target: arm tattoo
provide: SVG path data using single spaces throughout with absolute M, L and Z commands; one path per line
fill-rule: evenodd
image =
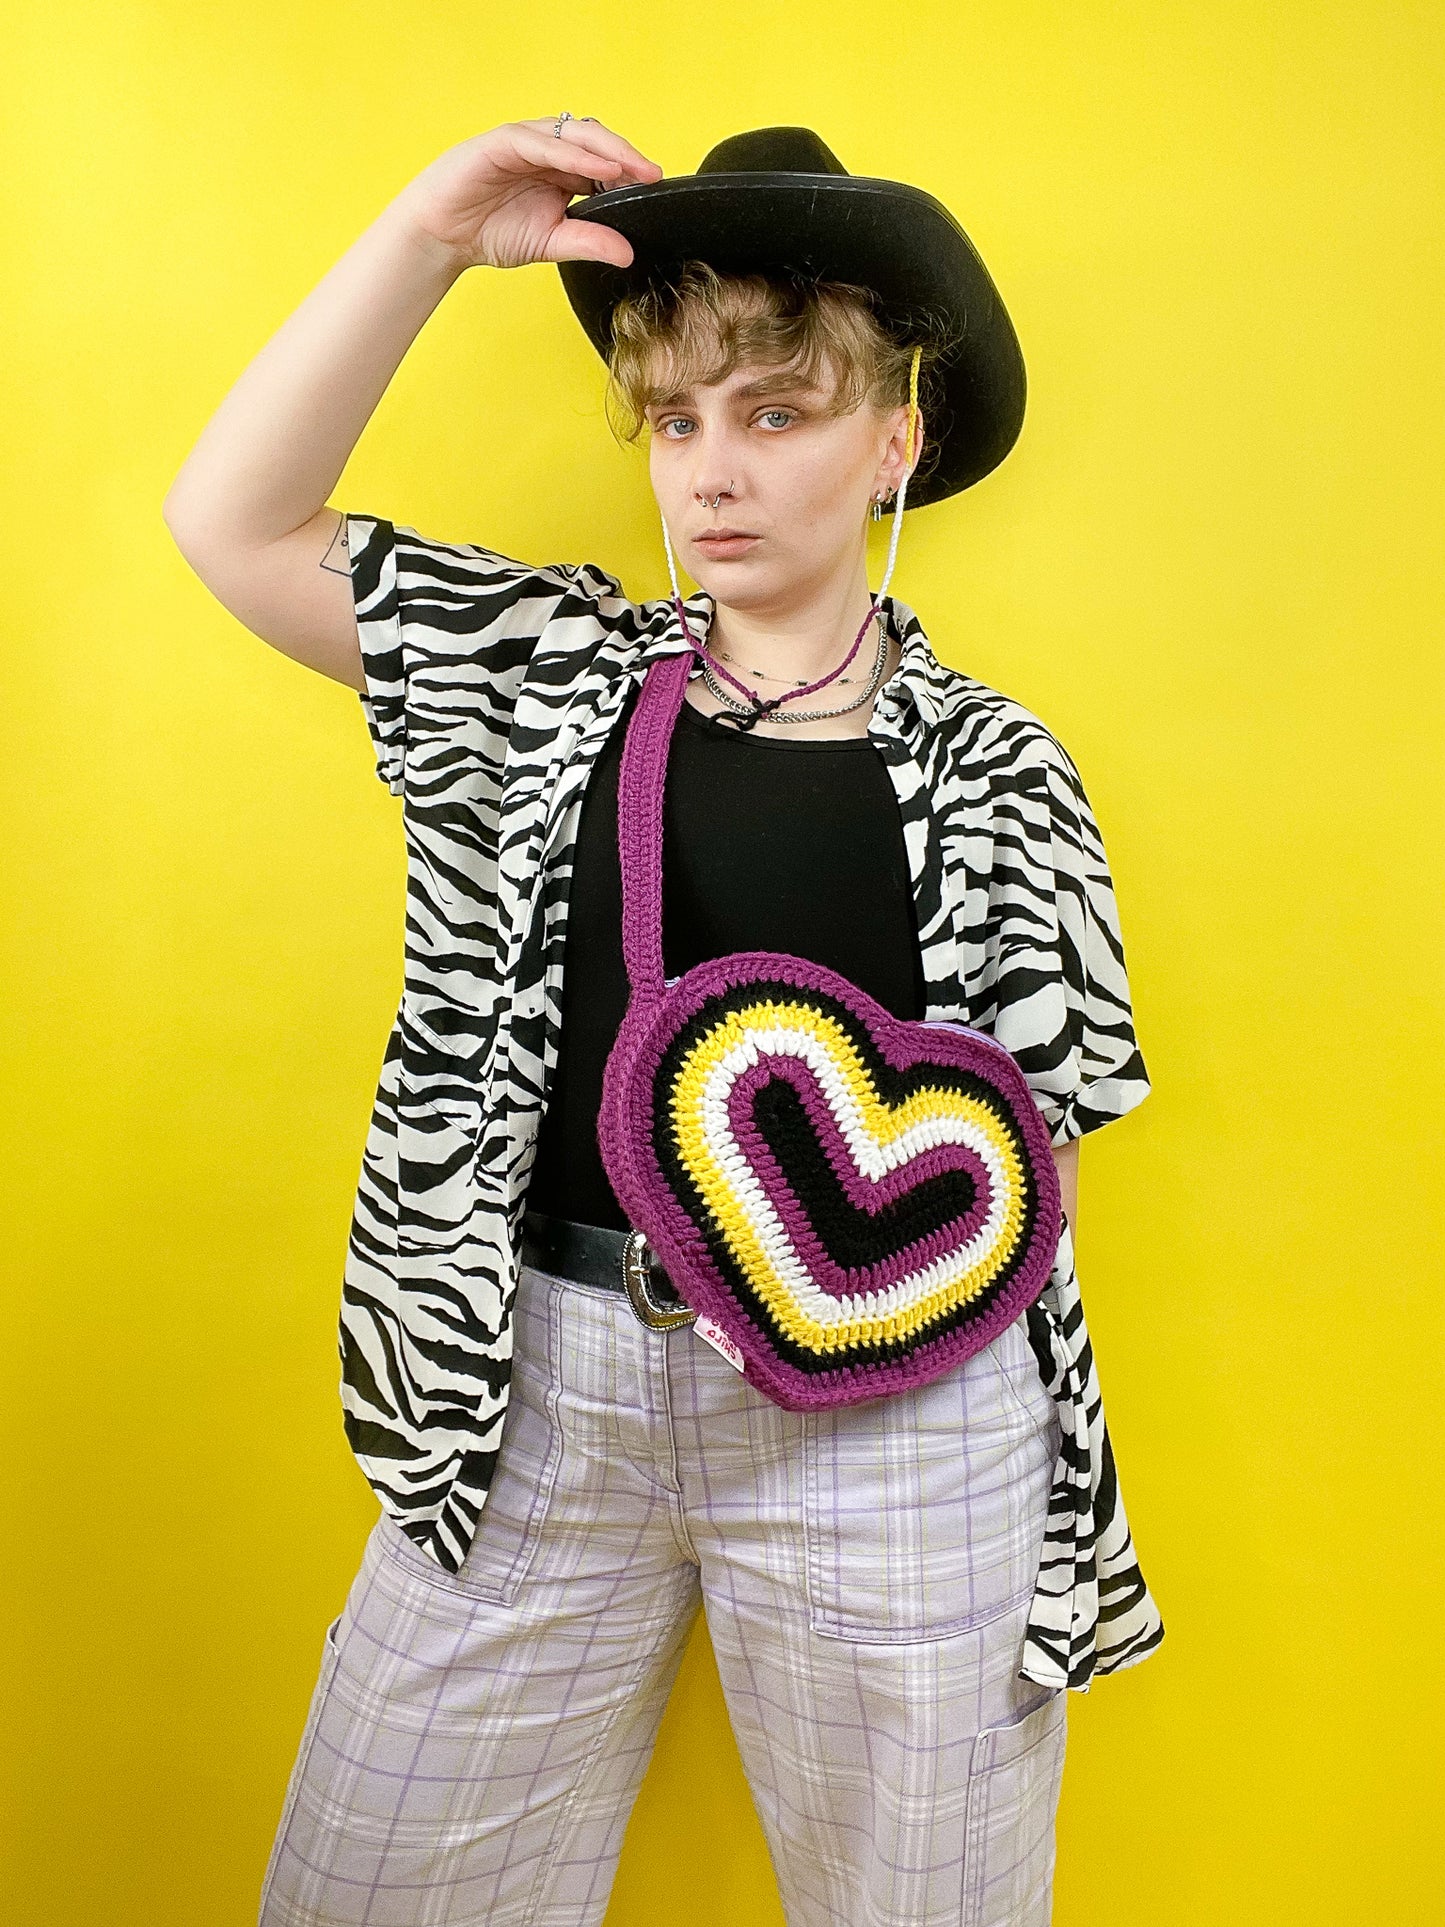
M 343 514 L 326 553 L 323 557 L 319 565 L 324 571 L 341 575 L 350 576 L 349 551 L 347 537 L 347 520 Z M 340 562 L 332 560 L 339 550 Z

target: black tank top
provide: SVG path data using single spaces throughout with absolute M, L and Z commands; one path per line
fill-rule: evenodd
M 797 955 L 837 970 L 902 1019 L 923 1017 L 925 997 L 911 886 L 896 795 L 883 760 L 869 739 L 793 740 L 742 733 L 684 704 L 671 745 L 664 798 L 664 966 L 670 978 L 710 958 L 753 948 Z M 596 1135 L 603 1068 L 625 1012 L 629 990 L 621 950 L 621 898 L 617 835 L 617 781 L 623 738 L 635 691 L 590 775 L 581 813 L 568 912 L 559 1054 L 528 1187 L 528 1203 L 555 1216 L 619 1228 L 628 1226 L 602 1166 Z

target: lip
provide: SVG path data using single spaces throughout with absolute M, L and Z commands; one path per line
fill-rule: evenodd
M 725 528 L 720 528 L 701 533 L 693 538 L 695 545 L 713 556 L 722 557 L 742 554 L 763 538 L 749 532 Z

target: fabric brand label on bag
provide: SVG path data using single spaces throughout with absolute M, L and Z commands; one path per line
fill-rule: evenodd
M 709 1317 L 700 1314 L 694 1321 L 693 1330 L 720 1354 L 739 1372 L 744 1371 L 744 1358 L 742 1352 L 719 1325 Z

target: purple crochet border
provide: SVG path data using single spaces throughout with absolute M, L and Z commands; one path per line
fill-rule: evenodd
M 598 1136 L 603 1162 L 619 1202 L 695 1311 L 711 1317 L 742 1350 L 748 1381 L 788 1410 L 819 1409 L 885 1395 L 927 1382 L 982 1349 L 1039 1296 L 1051 1274 L 1061 1227 L 1059 1186 L 1047 1126 L 1015 1058 L 989 1035 L 967 1026 L 900 1020 L 842 975 L 809 961 L 780 953 L 744 952 L 701 963 L 670 986 L 664 980 L 662 944 L 662 830 L 666 761 L 690 670 L 689 656 L 662 658 L 649 669 L 628 728 L 619 775 L 619 841 L 623 896 L 623 950 L 631 987 L 629 1007 L 605 1068 Z M 670 1188 L 652 1147 L 654 1092 L 661 1061 L 678 1031 L 708 1000 L 763 978 L 833 999 L 851 1014 L 886 1062 L 901 1071 L 927 1064 L 970 1072 L 995 1088 L 1018 1125 L 1037 1190 L 1037 1211 L 1028 1250 L 1008 1284 L 977 1319 L 915 1347 L 905 1358 L 879 1362 L 856 1358 L 832 1370 L 805 1373 L 774 1352 L 713 1261 L 702 1231 Z M 872 1209 L 940 1170 L 964 1168 L 983 1174 L 958 1147 L 938 1147 L 913 1162 L 897 1183 L 873 1184 L 854 1169 L 845 1147 L 828 1143 L 836 1131 L 816 1087 L 800 1066 L 797 1086 L 816 1121 L 828 1120 L 822 1139 L 853 1200 Z M 951 1249 L 982 1212 L 976 1208 L 895 1256 L 889 1268 L 894 1278 Z M 804 1239 L 800 1212 L 782 1173 L 754 1130 L 748 1147 L 776 1209 L 787 1205 L 792 1234 Z M 828 1262 L 818 1273 L 819 1287 L 858 1290 L 860 1283 Z M 873 1267 L 863 1289 L 882 1289 L 892 1280 Z M 804 1247 L 821 1250 L 809 1229 Z

